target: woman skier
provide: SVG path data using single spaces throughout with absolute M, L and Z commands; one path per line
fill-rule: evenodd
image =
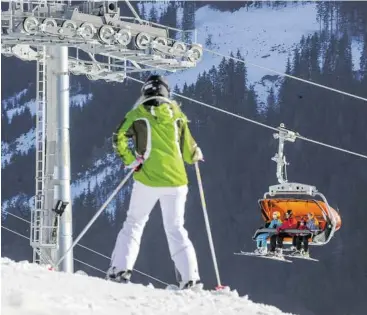
M 191 134 L 188 126 L 188 120 L 175 101 L 169 99 L 170 88 L 165 78 L 157 75 L 151 75 L 144 84 L 141 90 L 143 101 L 126 114 L 114 137 L 114 147 L 127 168 L 134 169 L 134 182 L 127 216 L 122 228 L 117 237 L 111 260 L 110 268 L 107 274 L 107 278 L 119 282 L 129 282 L 139 251 L 143 230 L 151 212 L 157 201 L 160 201 L 164 228 L 168 242 L 170 254 L 176 268 L 181 276 L 180 288 L 184 289 L 192 286 L 199 282 L 199 276 L 197 260 L 195 250 L 184 227 L 184 217 L 186 197 L 188 190 L 188 180 L 184 164 L 184 162 L 192 164 L 204 159 L 202 153 Z M 134 154 L 129 148 L 128 140 L 133 139 L 134 149 Z

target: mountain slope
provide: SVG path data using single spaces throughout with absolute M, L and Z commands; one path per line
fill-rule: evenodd
M 260 9 L 253 7 L 240 9 L 234 12 L 222 12 L 207 6 L 203 7 L 196 11 L 195 18 L 195 24 L 198 34 L 198 42 L 209 46 L 211 50 L 228 56 L 231 52 L 235 53 L 238 48 L 245 57 L 245 61 L 257 64 L 261 66 L 270 68 L 283 73 L 286 67 L 287 59 L 296 47 L 302 36 L 306 36 L 319 30 L 319 25 L 316 19 L 316 3 L 310 3 L 302 5 L 290 3 L 284 7 L 278 8 L 265 7 Z M 219 64 L 222 58 L 218 56 L 205 52 L 203 58 L 195 69 L 168 76 L 170 80 L 181 87 L 185 83 L 190 84 L 196 81 L 197 75 Z M 274 76 L 274 73 L 251 66 L 248 70 L 248 77 L 250 84 L 254 84 L 260 101 L 264 105 L 270 89 L 272 85 L 278 86 L 277 78 L 268 77 L 270 75 Z
M 203 291 L 199 292 L 187 291 L 176 292 L 159 289 L 155 289 L 151 286 L 146 287 L 139 284 L 131 284 L 125 285 L 108 282 L 102 279 L 78 275 L 53 272 L 39 266 L 25 262 L 16 263 L 6 258 L 1 258 L 2 291 L 2 314 L 13 315 L 42 315 L 51 314 L 56 315 L 75 314 L 79 315 L 90 314 L 113 315 L 128 314 L 141 315 L 145 314 L 154 315 L 176 315 L 180 314 L 211 315 L 218 314 L 275 315 L 286 314 L 274 307 L 253 303 L 245 297 L 239 297 L 236 291 L 230 292 L 213 292 Z
M 234 12 L 224 12 L 217 10 L 210 6 L 204 6 L 195 11 L 194 20 L 198 35 L 198 42 L 205 44 L 210 38 L 210 47 L 214 50 L 227 55 L 239 49 L 247 61 L 254 62 L 264 66 L 273 68 L 281 72 L 285 70 L 287 58 L 302 36 L 316 31 L 318 27 L 316 20 L 316 4 L 312 3 L 303 5 L 294 4 L 290 3 L 280 8 L 257 8 L 253 7 L 243 8 Z M 89 169 L 83 174 L 78 174 L 77 179 L 72 176 L 73 184 L 72 189 L 73 199 L 81 194 L 90 184 L 92 192 L 95 182 L 101 182 L 107 176 L 111 174 L 111 166 L 114 170 L 119 167 L 121 163 L 114 164 L 109 157 L 100 164 L 98 159 L 88 165 Z M 8 167 L 18 155 L 34 154 L 34 143 L 35 131 L 34 127 L 29 130 L 25 130 L 8 140 L 2 139 L 2 169 Z M 25 109 L 29 109 L 32 119 L 34 119 L 35 111 L 35 100 L 28 87 L 13 96 L 2 101 L 3 114 L 7 116 L 11 130 L 19 129 L 17 119 L 23 114 Z M 270 87 L 278 87 L 281 78 L 266 71 L 252 67 L 248 67 L 247 74 L 249 84 L 254 84 L 260 101 L 258 107 L 264 107 Z M 190 84 L 195 83 L 199 74 L 209 70 L 213 66 L 218 66 L 222 58 L 205 52 L 203 59 L 196 68 L 168 75 L 170 83 L 182 87 L 184 83 Z M 164 1 L 157 3 L 145 3 L 139 6 L 141 16 L 150 20 L 152 8 L 156 11 L 157 18 L 161 18 L 170 2 Z M 82 106 L 88 106 L 93 100 L 93 92 L 82 92 L 77 86 L 76 93 L 71 94 L 70 103 L 72 108 L 80 107 L 80 112 L 84 113 Z M 179 27 L 183 27 L 182 8 L 179 4 L 176 8 L 177 22 Z M 19 192 L 9 193 L 7 198 L 16 196 Z M 75 153 L 72 149 L 72 162 L 75 158 Z M 108 126 L 109 130 L 113 130 L 114 126 Z M 146 14 L 142 14 L 142 6 Z

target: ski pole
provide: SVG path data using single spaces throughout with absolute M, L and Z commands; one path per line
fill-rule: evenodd
M 202 181 L 199 167 L 198 162 L 195 162 L 195 167 L 197 178 L 199 189 L 204 217 L 207 232 L 209 241 L 210 248 L 217 280 L 217 289 L 222 288 L 224 287 L 221 284 L 218 266 L 212 237 L 209 221 L 204 193 Z
M 87 232 L 94 222 L 104 210 L 111 201 L 124 185 L 131 176 L 135 170 L 136 169 L 132 169 L 123 179 L 121 182 L 112 193 L 109 197 L 95 214 L 93 217 L 82 231 L 74 241 L 70 247 L 59 260 L 54 267 L 57 268 L 58 266 L 63 260 L 67 255 L 76 245 L 84 235 Z

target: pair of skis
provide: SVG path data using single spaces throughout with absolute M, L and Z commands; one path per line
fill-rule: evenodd
M 247 252 L 241 251 L 237 253 L 233 253 L 236 255 L 242 255 L 246 256 L 257 257 L 261 258 L 274 260 L 282 262 L 293 263 L 293 261 L 285 258 L 286 257 L 301 259 L 313 261 L 318 262 L 319 260 L 313 258 L 301 256 L 299 255 L 287 255 L 278 256 L 274 255 L 270 256 L 270 255 L 259 254 L 252 252 Z

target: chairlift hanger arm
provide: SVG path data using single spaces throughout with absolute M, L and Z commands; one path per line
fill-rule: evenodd
M 297 132 L 286 129 L 284 124 L 283 123 L 276 129 L 278 129 L 278 133 L 273 134 L 274 138 L 279 140 L 278 151 L 272 159 L 274 161 L 277 163 L 277 169 L 276 174 L 278 181 L 280 184 L 285 183 L 289 180 L 287 180 L 287 176 L 286 174 L 284 178 L 284 173 L 286 173 L 286 168 L 285 170 L 286 165 L 289 165 L 284 154 L 284 146 L 286 141 L 293 142 L 295 142 L 296 139 L 299 134 Z

